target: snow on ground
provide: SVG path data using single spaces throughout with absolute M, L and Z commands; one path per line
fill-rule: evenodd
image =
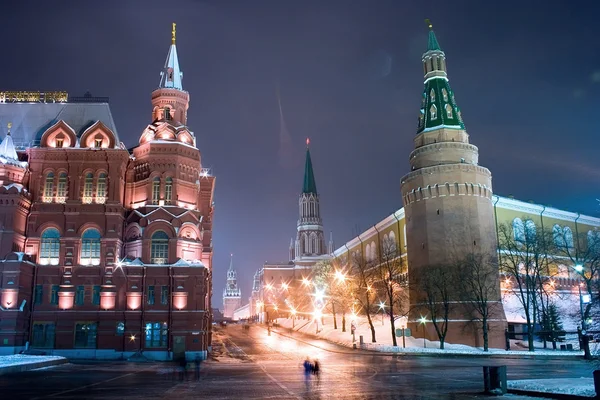
M 65 359 L 64 357 L 56 356 L 44 356 L 22 355 L 9 355 L 5 356 L 0 356 L 0 368 L 21 365 L 36 363 Z
M 541 379 L 521 380 L 508 381 L 507 385 L 509 389 L 514 389 L 523 390 L 546 393 L 561 394 L 566 394 L 584 396 L 595 397 L 595 392 L 593 378 L 585 378 L 580 378 Z
M 362 334 L 365 349 L 387 352 L 422 353 L 465 354 L 491 354 L 514 355 L 525 355 L 530 354 L 526 349 L 506 351 L 502 349 L 490 349 L 488 353 L 484 353 L 483 349 L 460 344 L 445 343 L 445 350 L 439 350 L 439 341 L 431 341 L 426 339 L 409 337 L 404 338 L 407 347 L 403 348 L 402 337 L 397 337 L 397 347 L 393 347 L 390 322 L 379 315 L 372 318 L 376 334 L 376 343 L 371 343 L 371 332 L 366 317 L 359 316 L 356 320 L 356 331 L 355 336 L 357 347 L 359 343 L 359 338 Z M 351 321 L 349 317 L 346 321 L 346 332 L 342 332 L 341 317 L 337 318 L 338 330 L 334 329 L 332 316 L 324 316 L 325 325 L 318 324 L 319 333 L 314 321 L 307 319 L 296 319 L 296 320 L 280 318 L 276 321 L 281 327 L 290 328 L 294 325 L 294 330 L 299 332 L 318 337 L 349 347 L 353 346 L 351 331 Z M 552 350 L 549 343 L 550 350 L 536 349 L 534 354 L 539 355 L 572 356 L 582 356 L 582 351 L 566 351 Z

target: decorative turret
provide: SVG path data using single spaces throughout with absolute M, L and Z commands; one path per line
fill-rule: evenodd
M 307 146 L 303 185 L 302 192 L 299 198 L 299 211 L 300 217 L 298 221 L 296 245 L 295 246 L 295 260 L 307 256 L 316 256 L 324 254 L 327 250 L 325 247 L 319 201 L 309 148 L 310 140 L 307 138 L 306 142 Z
M 153 116 L 153 121 L 170 121 L 174 125 L 187 125 L 187 112 L 189 105 L 189 93 L 183 90 L 182 83 L 183 73 L 180 69 L 176 45 L 176 24 L 173 22 L 171 43 L 163 69 L 160 74 L 160 78 L 159 87 L 152 94 Z
M 8 128 L 7 134 L 0 144 L 0 162 L 13 162 L 18 161 L 18 157 L 11 135 L 10 130 L 13 124 L 9 122 L 7 126 Z
M 418 123 L 417 133 L 443 127 L 453 129 L 465 129 L 461 115 L 460 110 L 456 104 L 453 92 L 450 87 L 447 75 L 445 54 L 440 47 L 431 24 L 427 19 L 429 30 L 428 50 L 423 54 L 422 59 L 424 70 L 425 85 L 421 100 L 421 105 Z

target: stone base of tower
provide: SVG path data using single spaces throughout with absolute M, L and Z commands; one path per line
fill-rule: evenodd
M 445 340 L 445 344 L 461 344 L 469 346 L 483 348 L 483 336 L 480 322 L 459 321 L 455 322 L 449 322 L 448 331 Z M 488 335 L 488 344 L 489 348 L 505 349 L 505 333 L 507 326 L 506 320 L 495 320 L 488 323 L 489 328 Z M 432 323 L 429 321 L 424 324 L 418 322 L 408 323 L 408 327 L 412 332 L 412 337 L 422 339 L 425 335 L 425 339 L 432 341 L 439 341 L 435 328 Z

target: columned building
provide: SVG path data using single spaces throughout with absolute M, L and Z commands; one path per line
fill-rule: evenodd
M 120 140 L 106 99 L 90 97 L 70 102 L 67 95 L 37 94 L 18 92 L 1 94 L 0 120 L 10 121 L 0 147 L 0 292 L 0 352 L 13 353 L 22 350 L 26 344 L 50 353 L 76 358 L 121 358 L 136 353 L 155 359 L 206 356 L 210 344 L 211 312 L 213 191 L 215 179 L 203 168 L 194 133 L 186 126 L 190 94 L 183 89 L 173 25 L 172 41 L 157 89 L 151 93 L 151 124 L 141 133 L 138 146 L 128 151 Z

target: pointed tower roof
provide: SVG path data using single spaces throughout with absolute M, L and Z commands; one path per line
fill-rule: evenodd
M 8 123 L 8 131 L 4 139 L 0 144 L 0 157 L 4 158 L 8 160 L 13 160 L 18 161 L 18 157 L 11 135 L 10 130 L 12 126 L 12 123 Z
M 309 147 L 310 140 L 307 138 L 306 142 L 307 146 L 306 154 L 305 169 L 302 193 L 310 193 L 317 194 L 316 182 L 315 181 Z
M 432 25 L 429 19 L 427 19 L 426 22 L 428 25 L 429 29 L 428 46 L 427 50 L 430 51 L 441 51 L 441 49 L 436 37 L 436 36 L 432 28 Z
M 428 46 L 426 52 L 422 55 L 422 60 L 425 72 L 424 90 L 421 99 L 421 104 L 418 122 L 417 134 L 442 128 L 453 129 L 465 129 L 460 110 L 455 100 L 454 93 L 450 87 L 447 75 L 445 53 L 441 50 L 430 21 L 426 20 L 429 30 Z
M 229 271 L 233 271 L 233 254 L 231 254 L 230 257 L 230 263 L 228 271 L 229 273 Z
M 172 43 L 169 49 L 163 70 L 161 73 L 161 77 L 159 85 L 160 88 L 172 88 L 180 90 L 183 90 L 182 83 L 183 72 L 180 70 L 176 46 L 176 24 L 172 23 Z

